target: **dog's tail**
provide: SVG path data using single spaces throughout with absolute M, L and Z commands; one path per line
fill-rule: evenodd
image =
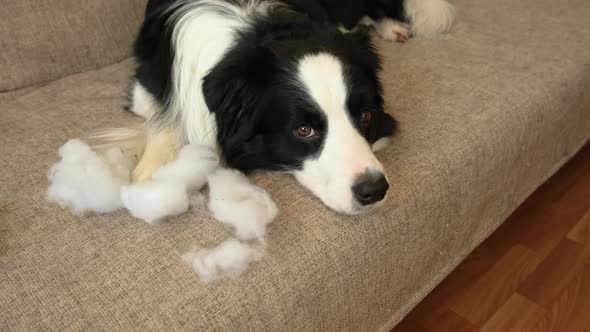
M 404 0 L 404 9 L 408 20 L 410 21 L 412 34 L 416 36 L 428 36 L 448 32 L 452 26 L 455 18 L 455 10 L 453 6 L 445 0 Z
M 93 149 L 98 150 L 106 150 L 115 147 L 120 148 L 128 157 L 137 162 L 142 156 L 147 140 L 145 129 L 138 127 L 136 128 L 109 128 L 96 131 L 88 135 L 87 139 Z

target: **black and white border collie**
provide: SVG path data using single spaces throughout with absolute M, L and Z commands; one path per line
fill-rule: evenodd
M 131 90 L 131 111 L 146 118 L 146 140 L 140 160 L 133 172 L 134 181 L 148 181 L 156 169 L 173 159 L 181 146 L 188 143 L 205 145 L 217 150 L 229 166 L 245 172 L 263 170 L 288 172 L 332 209 L 348 214 L 362 213 L 382 204 L 389 188 L 384 168 L 373 153 L 395 130 L 395 120 L 383 110 L 382 88 L 378 76 L 380 62 L 365 29 L 354 29 L 360 25 L 372 25 L 384 38 L 402 41 L 410 35 L 425 35 L 447 31 L 453 21 L 453 8 L 443 0 L 295 0 L 275 1 L 253 0 L 149 0 L 145 19 L 135 46 L 135 53 L 138 63 Z

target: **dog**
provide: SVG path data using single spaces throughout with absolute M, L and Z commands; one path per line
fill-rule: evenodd
M 429 35 L 447 31 L 452 23 L 453 9 L 445 0 L 295 0 L 275 1 L 253 0 L 150 0 L 134 49 L 137 65 L 130 91 L 130 111 L 145 118 L 145 143 L 138 163 L 132 175 L 134 181 L 147 181 L 160 166 L 174 159 L 180 147 L 188 143 L 205 145 L 216 150 L 230 167 L 243 171 L 277 171 L 292 173 L 297 180 L 330 208 L 345 214 L 360 214 L 382 205 L 389 189 L 389 180 L 373 151 L 383 146 L 394 132 L 397 122 L 384 111 L 382 86 L 379 79 L 380 59 L 364 26 L 373 26 L 383 38 L 403 42 L 412 35 Z

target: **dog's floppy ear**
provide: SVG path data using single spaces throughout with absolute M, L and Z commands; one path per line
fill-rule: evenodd
M 391 137 L 396 133 L 398 125 L 397 121 L 393 117 L 386 113 L 380 112 L 376 122 L 375 122 L 373 131 L 370 134 L 371 136 L 369 140 L 373 151 L 378 151 L 386 147 L 391 141 Z
M 250 47 L 244 47 L 230 51 L 211 71 L 203 80 L 202 88 L 206 103 L 210 111 L 215 114 L 217 125 L 217 138 L 225 155 L 231 155 L 233 150 L 242 142 L 247 140 L 254 136 L 259 121 L 262 113 L 262 104 L 265 100 L 265 94 L 276 72 L 276 57 L 268 48 L 254 45 Z
M 343 34 L 339 37 L 343 40 L 343 47 L 347 49 L 346 56 L 351 63 L 358 65 L 369 73 L 373 74 L 379 72 L 381 69 L 381 60 L 376 48 L 372 41 L 368 31 L 368 27 L 362 26 L 352 32 Z
M 369 130 L 367 137 L 369 142 L 372 146 L 374 151 L 379 150 L 385 146 L 389 143 L 391 137 L 396 133 L 398 125 L 396 120 L 390 115 L 384 112 L 378 112 L 374 114 L 376 116 L 372 125 Z

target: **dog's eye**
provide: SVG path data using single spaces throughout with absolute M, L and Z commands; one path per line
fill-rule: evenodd
M 368 111 L 364 111 L 366 112 L 362 112 L 360 118 L 361 125 L 366 126 L 368 126 L 370 122 L 372 117 L 372 113 Z
M 315 136 L 316 134 L 315 130 L 310 126 L 306 124 L 301 124 L 303 125 L 299 125 L 296 129 L 296 134 L 300 137 L 307 138 Z

